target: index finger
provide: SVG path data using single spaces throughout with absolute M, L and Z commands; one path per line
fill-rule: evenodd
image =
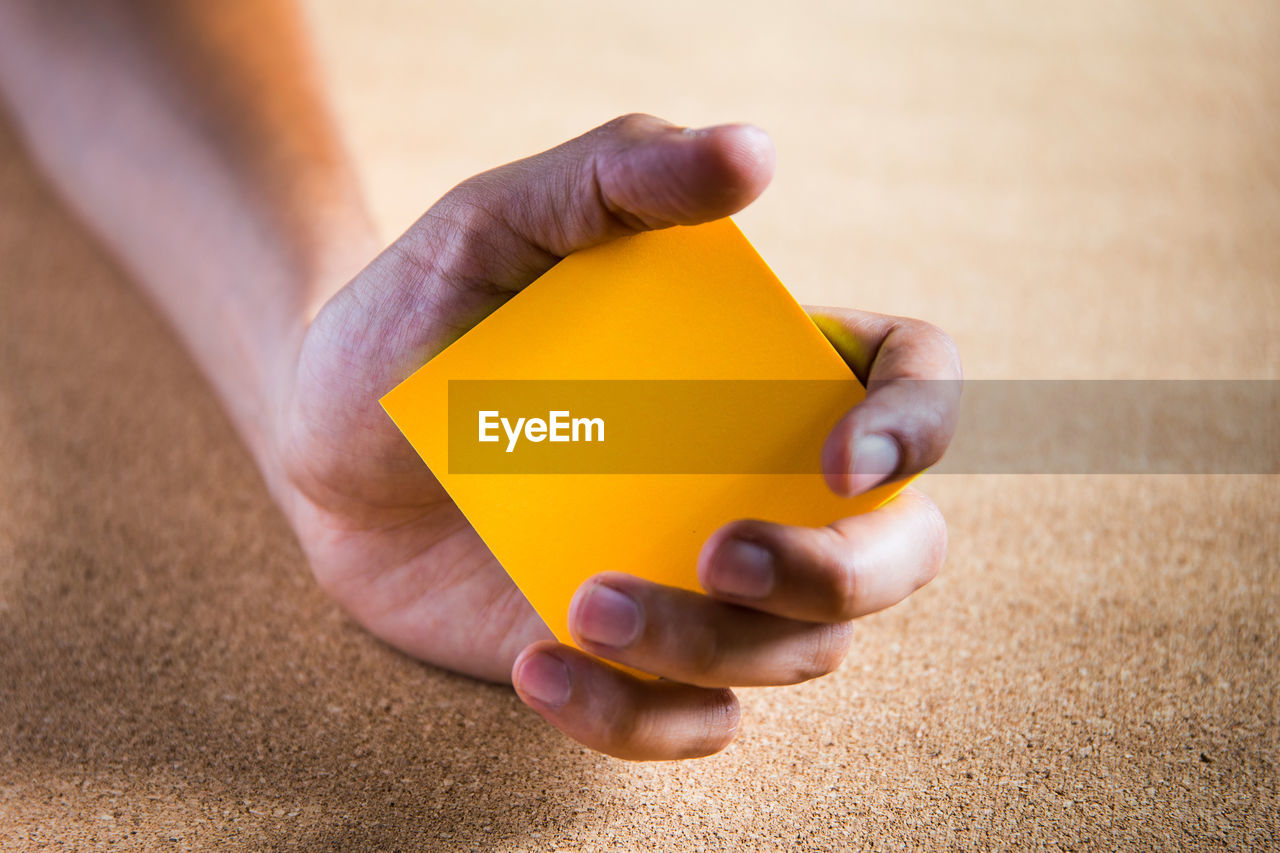
M 839 308 L 809 308 L 813 320 L 867 388 L 866 398 L 838 422 L 826 439 L 822 454 L 822 467 L 828 484 L 839 494 L 856 495 L 888 480 L 914 475 L 941 459 L 954 433 L 958 416 L 962 374 L 958 352 L 952 339 L 932 324 L 917 320 Z

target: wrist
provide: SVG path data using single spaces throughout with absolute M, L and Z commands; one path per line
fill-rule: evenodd
M 275 501 L 296 526 L 295 505 L 302 496 L 291 460 L 296 458 L 296 399 L 299 383 L 299 368 L 304 344 L 315 316 L 376 254 L 378 241 L 363 208 L 352 206 L 349 210 L 332 212 L 315 222 L 314 238 L 307 242 L 307 250 L 298 254 L 304 258 L 290 272 L 292 286 L 281 289 L 293 295 L 287 310 L 260 333 L 257 346 L 263 371 L 261 388 L 256 397 L 259 402 L 257 424 L 241 424 L 241 432 Z

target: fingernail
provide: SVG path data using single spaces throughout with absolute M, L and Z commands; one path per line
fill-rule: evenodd
M 717 550 L 712 560 L 707 581 L 711 591 L 739 598 L 755 599 L 767 596 L 773 590 L 775 574 L 772 552 L 757 544 L 734 538 L 724 540 Z
M 634 642 L 642 631 L 642 614 L 639 606 L 630 596 L 602 583 L 597 583 L 590 588 L 577 607 L 576 620 L 577 631 L 581 638 L 590 642 L 622 649 Z
M 859 494 L 866 491 L 885 480 L 896 471 L 900 461 L 900 452 L 897 442 L 890 437 L 880 434 L 871 434 L 860 437 L 855 443 L 850 473 L 850 483 L 852 494 Z
M 525 660 L 520 668 L 518 678 L 523 692 L 542 703 L 558 709 L 567 702 L 571 693 L 570 675 L 566 664 L 554 655 L 538 651 Z

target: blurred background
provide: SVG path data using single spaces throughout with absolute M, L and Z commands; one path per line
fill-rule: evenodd
M 0 847 L 7 849 L 593 850 L 1094 849 L 1274 849 L 1280 820 L 1280 483 L 1275 476 L 927 476 L 923 483 L 949 518 L 952 548 L 942 577 L 901 606 L 861 621 L 851 659 L 832 677 L 792 688 L 744 691 L 744 734 L 721 756 L 677 764 L 626 765 L 574 747 L 509 693 L 405 660 L 357 629 L 315 588 L 298 547 L 204 380 L 162 320 L 51 196 L 7 132 L 0 136 L 0 584 Z M 476 172 L 556 144 L 623 112 L 647 111 L 686 125 L 749 120 L 772 132 L 778 148 L 777 180 L 738 221 L 799 299 L 921 317 L 952 333 L 971 378 L 1280 379 L 1280 5 L 1273 2 L 592 2 L 526 3 L 309 0 L 305 5 L 336 106 L 385 240 L 395 237 L 450 186 Z
M 448 7 L 393 0 L 358 5 L 313 0 L 307 4 L 340 114 L 386 239 L 398 234 L 450 186 L 476 172 L 557 144 L 619 114 L 643 110 L 687 126 L 748 120 L 770 131 L 778 147 L 778 175 L 769 191 L 737 219 L 769 262 L 802 302 L 845 305 L 930 319 L 957 337 L 970 378 L 1276 378 L 1280 353 L 1280 49 L 1280 7 L 1267 2 L 903 3 L 888 2 L 772 3 L 608 2 L 514 3 L 492 0 Z

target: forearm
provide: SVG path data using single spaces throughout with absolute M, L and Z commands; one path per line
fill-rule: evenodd
M 67 201 L 169 318 L 218 391 L 274 491 L 280 484 L 273 450 L 275 410 L 308 318 L 322 300 L 371 257 L 375 243 L 345 156 L 319 94 L 295 8 L 286 0 L 83 0 L 12 0 L 0 6 L 0 92 L 34 157 Z

